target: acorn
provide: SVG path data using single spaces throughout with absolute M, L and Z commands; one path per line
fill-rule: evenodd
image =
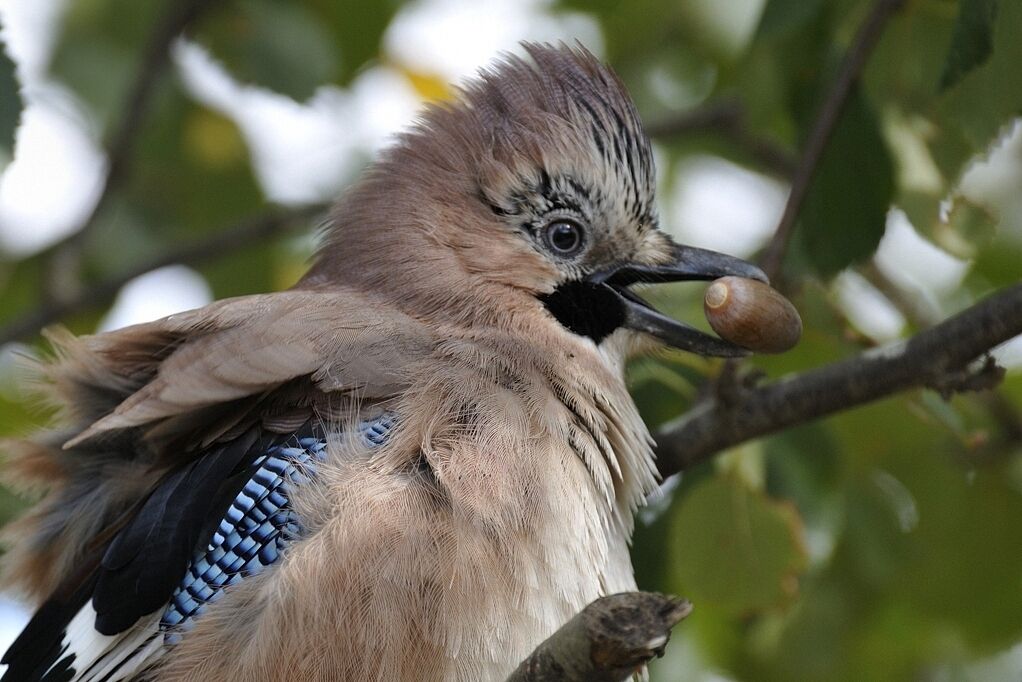
M 780 293 L 768 285 L 755 280 L 733 276 L 727 276 L 713 281 L 706 290 L 704 297 L 704 313 L 712 329 L 722 338 L 749 350 L 760 353 L 781 353 L 795 346 L 801 336 L 802 324 L 799 314 L 791 303 Z

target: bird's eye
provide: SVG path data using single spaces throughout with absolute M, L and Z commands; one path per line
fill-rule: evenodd
M 584 245 L 584 232 L 582 227 L 574 221 L 565 219 L 557 219 L 547 225 L 544 231 L 544 240 L 548 249 L 557 256 L 564 257 L 570 257 L 579 253 Z

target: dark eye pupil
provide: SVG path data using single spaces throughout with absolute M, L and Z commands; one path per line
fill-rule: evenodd
M 574 252 L 581 246 L 582 239 L 580 227 L 572 222 L 564 221 L 559 221 L 552 224 L 548 227 L 548 238 L 551 248 L 561 254 L 570 254 Z

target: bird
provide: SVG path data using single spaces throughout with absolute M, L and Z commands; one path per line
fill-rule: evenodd
M 52 348 L 36 359 L 36 384 L 59 411 L 52 428 L 7 445 L 7 479 L 42 494 L 36 505 L 5 531 L 4 581 L 39 607 L 2 659 L 10 680 L 201 680 L 502 680 L 544 639 L 595 598 L 637 588 L 628 550 L 636 511 L 659 484 L 651 436 L 626 388 L 625 362 L 667 346 L 706 356 L 737 357 L 748 351 L 658 311 L 633 289 L 643 284 L 737 276 L 766 282 L 763 272 L 742 259 L 674 242 L 658 224 L 654 155 L 634 104 L 618 75 L 581 45 L 523 43 L 518 53 L 505 53 L 461 86 L 453 99 L 432 104 L 374 160 L 330 212 L 307 274 L 289 290 L 233 298 L 123 329 L 78 338 L 60 329 L 45 332 Z

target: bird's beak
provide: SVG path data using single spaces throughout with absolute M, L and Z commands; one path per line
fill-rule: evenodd
M 757 267 L 743 260 L 713 251 L 674 244 L 671 262 L 657 265 L 626 263 L 595 273 L 587 278 L 587 282 L 596 288 L 603 288 L 601 299 L 610 304 L 609 292 L 620 308 L 621 326 L 652 335 L 673 347 L 706 356 L 737 357 L 749 355 L 749 351 L 730 342 L 705 333 L 659 312 L 628 288 L 631 284 L 702 280 L 712 280 L 726 276 L 737 276 L 769 283 L 767 276 Z

